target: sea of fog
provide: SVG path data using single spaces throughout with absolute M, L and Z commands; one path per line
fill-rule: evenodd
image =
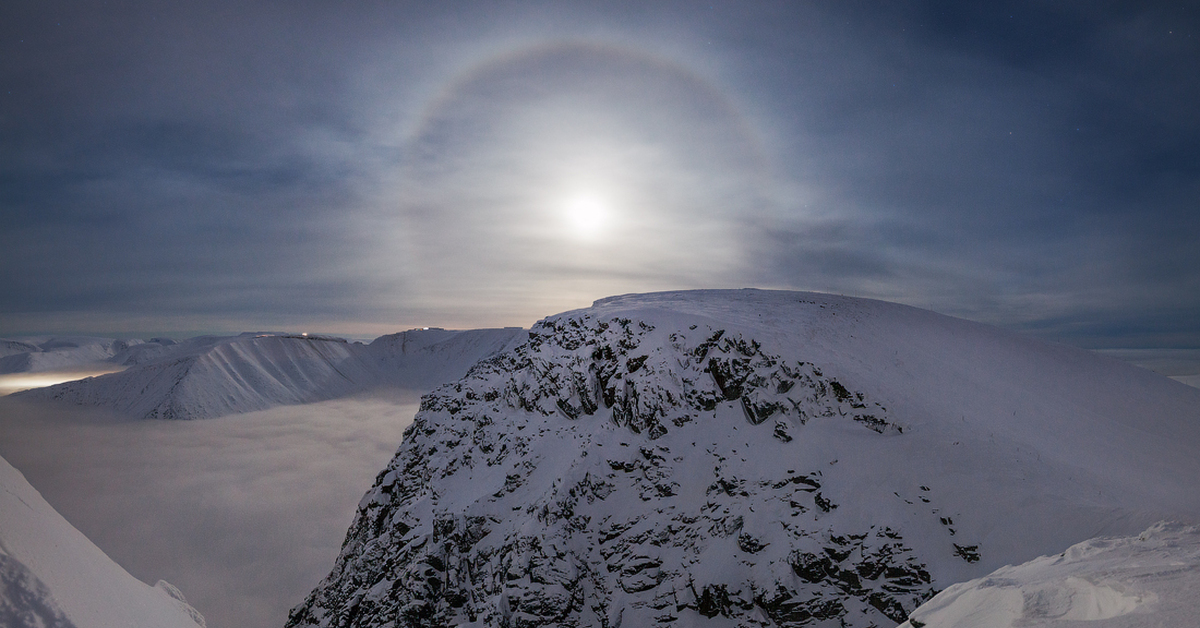
M 369 395 L 198 421 L 147 421 L 126 419 L 101 410 L 61 405 L 36 405 L 0 397 L 0 454 L 19 470 L 59 512 L 134 576 L 150 584 L 162 578 L 178 586 L 213 628 L 281 628 L 288 614 L 331 568 L 361 496 L 394 453 L 417 409 L 420 393 L 411 391 Z M 1102 352 L 1200 388 L 1200 350 L 1111 350 Z M 0 395 L 95 373 L 68 372 L 0 375 Z
M 394 453 L 419 404 L 418 393 L 388 393 L 270 410 L 201 421 L 132 421 L 95 409 L 22 403 L 9 398 L 0 399 L 0 454 L 21 472 L 63 516 L 133 575 L 150 584 L 162 578 L 178 586 L 213 628 L 281 628 L 291 607 L 300 602 L 331 568 L 361 496 Z

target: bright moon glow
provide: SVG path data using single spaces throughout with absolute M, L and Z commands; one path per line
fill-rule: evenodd
M 579 195 L 569 199 L 564 205 L 564 216 L 567 227 L 575 238 L 585 240 L 594 240 L 601 236 L 609 220 L 609 211 L 604 201 L 593 195 Z

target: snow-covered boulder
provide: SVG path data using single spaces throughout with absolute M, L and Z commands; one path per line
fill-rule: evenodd
M 599 301 L 591 308 L 550 317 L 534 326 L 524 344 L 475 366 L 465 377 L 426 396 L 396 455 L 363 498 L 333 571 L 291 615 L 288 626 L 881 626 L 899 623 L 942 588 L 1101 534 L 1132 534 L 1161 519 L 1200 520 L 1200 392 L 1140 369 L 1078 349 L 1032 341 L 993 328 L 893 304 L 815 294 L 745 290 L 628 295 Z
M 190 606 L 176 588 L 163 581 L 152 587 L 136 579 L 109 558 L 53 509 L 16 469 L 0 457 L 0 626 L 14 628 L 204 628 L 204 618 Z

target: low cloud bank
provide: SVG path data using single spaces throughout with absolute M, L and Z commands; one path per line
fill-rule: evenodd
M 166 579 L 179 587 L 213 628 L 277 628 L 285 622 L 288 609 L 302 600 L 332 566 L 360 497 L 399 446 L 403 431 L 417 411 L 418 393 L 392 393 L 295 406 L 201 421 L 132 421 L 92 409 L 21 403 L 11 399 L 0 400 L 0 455 L 18 468 L 51 505 L 122 566 L 144 582 Z
M 92 368 L 47 371 L 32 373 L 17 373 L 0 375 L 0 397 L 24 390 L 55 385 L 61 383 L 120 371 L 124 370 L 125 366 L 113 365 L 105 365 Z

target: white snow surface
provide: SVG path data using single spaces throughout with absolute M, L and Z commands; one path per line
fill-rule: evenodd
M 1161 519 L 1196 521 L 1200 513 L 1200 427 L 1200 391 L 1166 377 L 1087 350 L 1035 340 L 1000 329 L 894 303 L 811 293 L 742 290 L 673 292 L 615 297 L 598 301 L 590 313 L 597 317 L 663 317 L 681 324 L 707 318 L 778 348 L 775 353 L 794 356 L 823 368 L 828 375 L 854 383 L 887 408 L 905 430 L 906 452 L 899 458 L 864 465 L 855 486 L 871 493 L 881 466 L 892 476 L 932 476 L 950 498 L 969 506 L 962 519 L 980 525 L 981 540 L 996 551 L 1034 557 L 1101 534 L 1135 534 Z M 1047 528 L 1042 521 L 1013 520 L 1011 513 L 1051 506 L 1059 499 L 1080 511 L 1079 519 L 1059 520 Z M 979 565 L 988 569 L 1011 561 L 985 555 Z
M 902 620 L 935 590 L 1099 536 L 1136 534 L 1158 520 L 1200 521 L 1200 390 L 1089 351 L 1032 340 L 998 329 L 892 303 L 808 293 L 743 290 L 678 292 L 612 297 L 535 324 L 528 343 L 474 368 L 463 380 L 428 394 L 397 455 L 366 495 L 334 571 L 293 614 L 289 626 L 382 626 L 434 617 L 444 623 L 601 626 L 625 624 L 867 626 Z M 1125 598 L 1094 588 L 1088 593 L 1105 609 L 1124 608 Z
M 281 405 L 303 404 L 343 397 L 377 387 L 424 389 L 462 376 L 476 361 L 525 337 L 526 332 L 519 328 L 460 331 L 414 330 L 382 337 L 368 345 L 333 337 L 270 333 L 248 333 L 233 337 L 197 337 L 179 344 L 151 343 L 127 346 L 113 358 L 131 367 L 123 371 L 15 393 L 23 399 L 56 401 L 109 408 L 134 417 L 153 419 L 203 419 L 262 410 Z
M 1198 596 L 1200 589 L 1200 528 L 1161 521 L 1137 536 L 1093 539 L 1074 545 L 1059 555 L 1043 556 L 1018 566 L 1005 566 L 984 577 L 951 586 L 918 608 L 900 628 L 946 628 L 966 626 L 977 628 L 1064 628 L 1086 622 L 1089 628 L 1141 628 L 1200 626 Z
M 1171 376 L 1171 378 L 1191 387 L 1200 388 L 1200 374 L 1195 375 L 1181 375 Z
M 25 341 L 0 338 L 0 358 L 6 357 L 10 355 L 33 352 L 37 352 L 41 350 L 38 346 Z
M 127 341 L 108 338 L 86 337 L 48 337 L 31 339 L 35 342 L 7 340 L 0 340 L 0 374 L 17 373 L 34 373 L 48 371 L 74 369 L 111 361 L 117 353 L 126 349 L 132 344 L 139 344 L 140 340 Z
M 154 588 L 136 579 L 109 558 L 53 509 L 16 469 L 0 457 L 0 625 L 9 628 L 204 628 L 204 618 L 188 605 L 179 590 L 162 580 Z

